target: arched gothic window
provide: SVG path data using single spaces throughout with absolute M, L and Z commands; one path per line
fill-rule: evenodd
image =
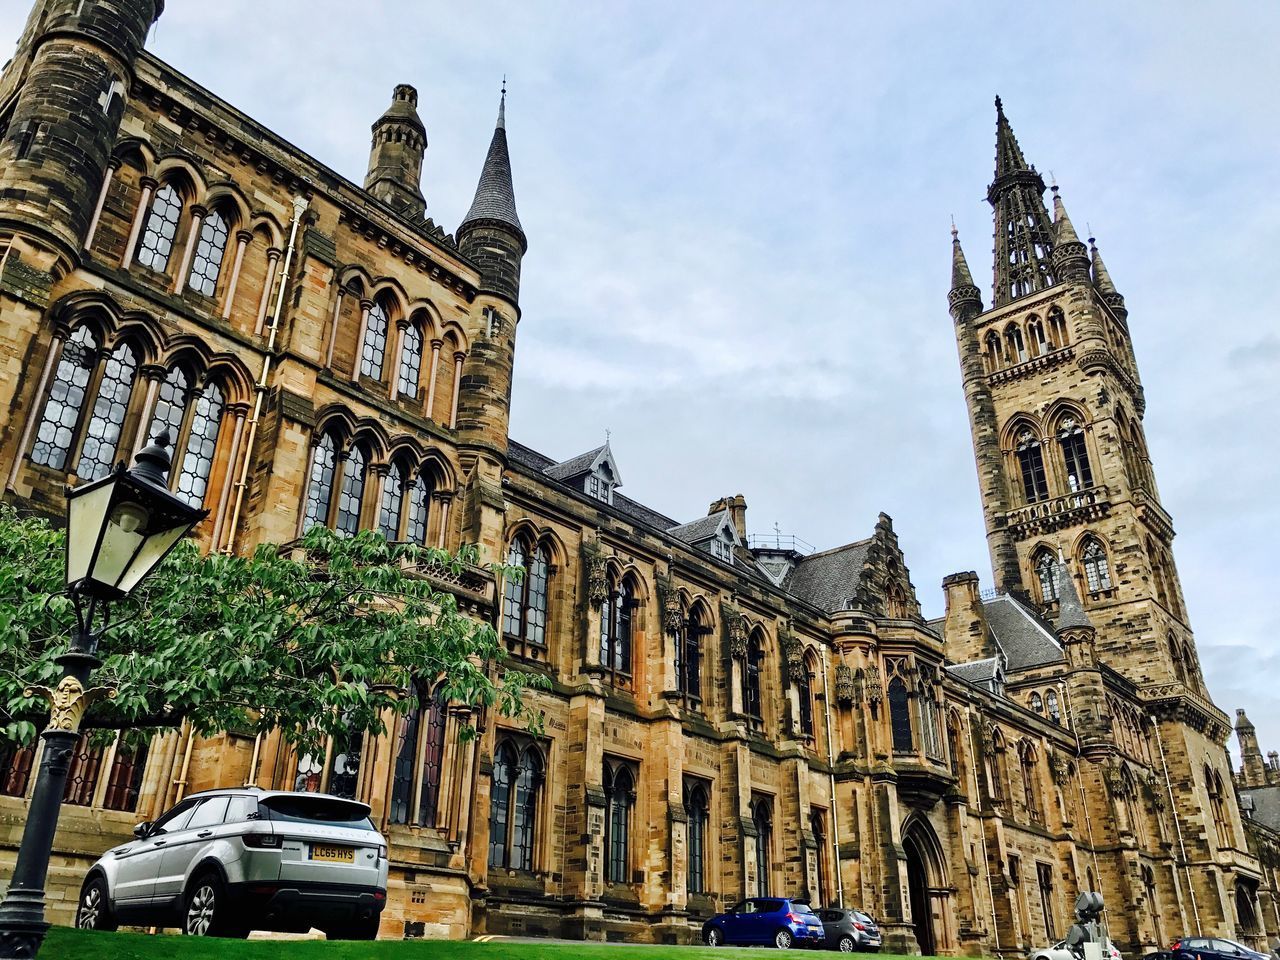
M 1044 714 L 1044 703 L 1041 695 L 1037 692 L 1032 692 L 1029 699 L 1029 703 L 1030 709 L 1039 714 Z
M 814 734 L 814 712 L 813 691 L 814 669 L 811 657 L 804 657 L 803 668 L 800 678 L 795 681 L 797 690 L 799 713 L 799 726 L 801 734 L 811 738 Z
M 410 823 L 427 826 L 435 826 L 441 781 L 442 765 L 447 717 L 447 705 L 441 689 L 432 695 L 419 683 L 415 692 L 415 701 L 410 711 L 401 721 L 393 772 L 393 787 L 389 814 L 392 823 Z
M 1181 647 L 1174 635 L 1170 634 L 1168 638 L 1169 655 L 1176 675 L 1178 680 L 1184 683 L 1187 681 L 1187 671 Z
M 328 524 L 334 481 L 336 461 L 336 444 L 332 433 L 325 433 L 314 448 L 303 527 L 304 533 L 314 526 Z
M 187 282 L 189 287 L 197 293 L 210 297 L 214 296 L 229 235 L 228 222 L 219 210 L 213 209 L 202 223 Z
M 1031 356 L 1041 356 L 1049 352 L 1049 345 L 1046 337 L 1044 324 L 1040 318 L 1034 315 L 1028 319 L 1027 328 Z
M 1060 724 L 1062 719 L 1058 695 L 1056 691 L 1050 690 L 1046 696 L 1046 704 L 1047 714 L 1050 720 L 1056 724 Z
M 1048 498 L 1048 487 L 1040 442 L 1030 429 L 1023 428 L 1016 438 L 1016 455 L 1019 463 L 1024 497 L 1027 503 L 1036 503 Z
M 688 855 L 687 887 L 689 894 L 704 894 L 707 890 L 706 867 L 706 838 L 709 810 L 707 790 L 700 782 L 686 780 L 685 785 L 685 805 L 688 821 L 688 837 L 687 841 Z
M 172 183 L 166 183 L 159 188 L 155 194 L 139 244 L 135 259 L 142 265 L 158 272 L 163 272 L 167 269 L 183 207 L 183 198 Z
M 74 449 L 81 422 L 86 392 L 97 362 L 98 343 L 87 326 L 81 326 L 63 345 L 31 454 L 32 462 L 60 470 L 64 469 Z
M 997 729 L 993 734 L 991 742 L 991 754 L 988 764 L 988 796 L 992 803 L 997 804 L 1003 803 L 1007 795 L 1008 772 L 1007 767 L 1007 752 L 1004 740 Z
M 1065 347 L 1069 341 L 1065 318 L 1060 308 L 1055 307 L 1050 309 L 1048 316 L 1050 340 L 1055 348 Z
M 910 713 L 908 688 L 901 677 L 894 676 L 888 686 L 888 698 L 893 748 L 895 753 L 911 753 L 914 749 L 913 735 Z
M 106 360 L 81 449 L 80 458 L 76 468 L 77 477 L 86 482 L 98 479 L 110 472 L 115 460 L 136 377 L 138 362 L 133 346 L 122 342 Z
M 1000 336 L 994 331 L 990 331 L 985 338 L 986 348 L 984 357 L 988 372 L 995 372 L 1003 365 L 1003 350 Z
M 501 741 L 495 752 L 490 803 L 489 866 L 502 869 L 529 871 L 533 869 L 538 814 L 544 777 L 542 754 L 532 742 L 519 749 L 512 739 Z
M 961 791 L 965 791 L 965 774 L 963 758 L 961 751 L 961 731 L 959 717 L 952 711 L 947 717 L 946 731 L 948 758 L 948 762 L 952 775 L 956 778 Z
M 1223 781 L 1217 772 L 1206 766 L 1204 772 L 1211 810 L 1215 825 L 1217 838 L 1217 844 L 1219 848 L 1229 848 L 1233 846 L 1233 836 L 1224 801 Z
M 756 895 L 760 897 L 769 897 L 771 887 L 772 857 L 772 811 L 770 802 L 764 798 L 758 798 L 753 802 L 752 819 L 757 833 L 756 842 Z
M 1085 545 L 1080 557 L 1084 568 L 1087 588 L 1090 594 L 1112 589 L 1112 583 L 1107 555 L 1101 544 L 1096 539 L 1090 539 Z
M 1034 750 L 1030 745 L 1024 744 L 1020 751 L 1020 764 L 1024 795 L 1024 802 L 1029 819 L 1034 823 L 1043 823 L 1044 818 L 1039 799 L 1039 792 L 1037 780 L 1036 757 Z
M 605 847 L 607 863 L 606 877 L 609 883 L 631 883 L 629 837 L 632 808 L 635 802 L 635 777 L 627 764 L 615 764 L 606 759 L 603 770 L 603 783 L 606 805 L 605 828 Z
M 1071 417 L 1065 417 L 1060 423 L 1057 436 L 1061 448 L 1069 491 L 1074 492 L 1094 486 L 1085 440 L 1083 428 Z
M 828 869 L 828 854 L 827 833 L 825 827 L 825 817 L 823 811 L 811 808 L 809 820 L 811 831 L 813 835 L 817 863 L 816 875 L 817 885 L 815 905 L 822 905 L 828 903 L 828 890 L 829 886 Z
M 422 362 L 423 342 L 423 335 L 420 327 L 415 323 L 411 323 L 404 329 L 397 388 L 399 395 L 409 398 L 416 398 Z
M 763 643 L 759 633 L 754 633 L 750 639 L 745 657 L 742 664 L 742 690 L 743 708 L 753 728 L 759 729 L 763 725 L 761 683 L 761 668 L 764 657 Z
M 1009 355 L 1011 363 L 1019 363 L 1027 360 L 1027 355 L 1022 330 L 1017 324 L 1011 324 L 1007 327 L 1005 335 Z
M 523 656 L 537 656 L 539 650 L 545 647 L 545 635 L 550 565 L 550 552 L 545 544 L 534 545 L 522 537 L 518 537 L 512 542 L 507 559 L 507 566 L 524 568 L 524 576 L 518 581 L 513 577 L 507 578 L 504 590 L 504 605 L 503 628 L 509 649 Z
M 388 317 L 384 306 L 376 300 L 369 308 L 360 356 L 360 374 L 376 380 L 382 379 L 388 331 Z
M 634 589 L 629 577 L 624 577 L 620 582 L 610 573 L 608 580 L 608 595 L 601 608 L 601 640 L 600 661 L 602 666 L 614 676 L 615 682 L 628 680 L 632 673 L 633 627 L 632 614 L 635 604 Z
M 683 619 L 677 639 L 677 653 L 676 671 L 679 690 L 684 697 L 686 706 L 691 709 L 700 709 L 702 700 L 701 694 L 702 636 L 709 631 L 698 608 L 694 607 Z
M 185 441 L 185 447 L 174 491 L 194 507 L 199 507 L 204 503 L 221 425 L 225 399 L 217 384 L 209 383 L 195 398 Z
M 1057 575 L 1057 558 L 1047 549 L 1043 549 L 1036 554 L 1033 566 L 1039 586 L 1042 603 L 1048 604 L 1058 600 Z
M 342 480 L 338 499 L 335 529 L 341 535 L 354 536 L 359 530 L 367 470 L 367 461 L 363 448 L 354 444 L 342 465 Z

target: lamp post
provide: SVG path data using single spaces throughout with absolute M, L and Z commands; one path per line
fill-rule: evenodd
M 64 672 L 56 688 L 31 687 L 27 693 L 40 695 L 50 703 L 50 721 L 43 733 L 44 749 L 11 882 L 0 910 L 0 960 L 26 960 L 36 955 L 49 925 L 44 918 L 44 886 L 71 760 L 79 739 L 81 718 L 97 699 L 115 697 L 114 688 L 89 686 L 91 672 L 102 664 L 96 654 L 99 638 L 109 626 L 109 604 L 128 596 L 207 512 L 191 506 L 170 492 L 167 485 L 169 433 L 165 430 L 138 454 L 131 470 L 122 462 L 105 478 L 67 491 L 66 580 L 77 618 L 69 649 L 55 660 Z

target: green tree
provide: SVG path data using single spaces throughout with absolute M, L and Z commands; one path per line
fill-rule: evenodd
M 202 735 L 228 729 L 264 732 L 276 728 L 301 751 L 319 750 L 326 736 L 353 729 L 383 732 L 384 710 L 407 711 L 417 680 L 443 681 L 445 695 L 454 700 L 536 722 L 525 706 L 524 690 L 546 680 L 502 664 L 505 653 L 495 628 L 461 611 L 453 594 L 436 588 L 422 570 L 447 578 L 460 576 L 476 556 L 469 548 L 452 557 L 444 551 L 388 542 L 377 531 L 346 538 L 316 526 L 291 550 L 263 544 L 248 556 L 202 555 L 193 541 L 182 542 L 131 598 L 113 604 L 97 652 L 103 663 L 94 681 L 116 687 L 116 698 L 97 702 L 83 721 L 86 731 L 135 731 L 132 736 L 178 726 L 185 719 Z M 19 516 L 11 507 L 0 507 L 0 717 L 7 739 L 31 741 L 47 714 L 44 702 L 23 693 L 30 684 L 54 685 L 61 672 L 54 659 L 66 649 L 76 619 L 64 582 L 64 532 L 41 518 Z M 520 572 L 494 566 L 495 573 L 519 576 Z

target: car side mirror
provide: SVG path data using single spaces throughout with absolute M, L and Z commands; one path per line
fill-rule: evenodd
M 148 835 L 153 825 L 152 821 L 146 821 L 136 825 L 133 829 L 133 834 L 136 839 L 145 839 Z

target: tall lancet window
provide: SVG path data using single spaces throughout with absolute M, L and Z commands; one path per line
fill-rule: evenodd
M 1068 416 L 1061 421 L 1058 432 L 1058 439 L 1062 452 L 1067 480 L 1069 489 L 1074 492 L 1092 487 L 1093 481 L 1083 429 L 1073 417 Z
M 1018 434 L 1016 451 L 1020 469 L 1024 496 L 1027 503 L 1036 503 L 1048 498 L 1048 487 L 1041 446 L 1037 437 L 1028 429 L 1024 429 Z

